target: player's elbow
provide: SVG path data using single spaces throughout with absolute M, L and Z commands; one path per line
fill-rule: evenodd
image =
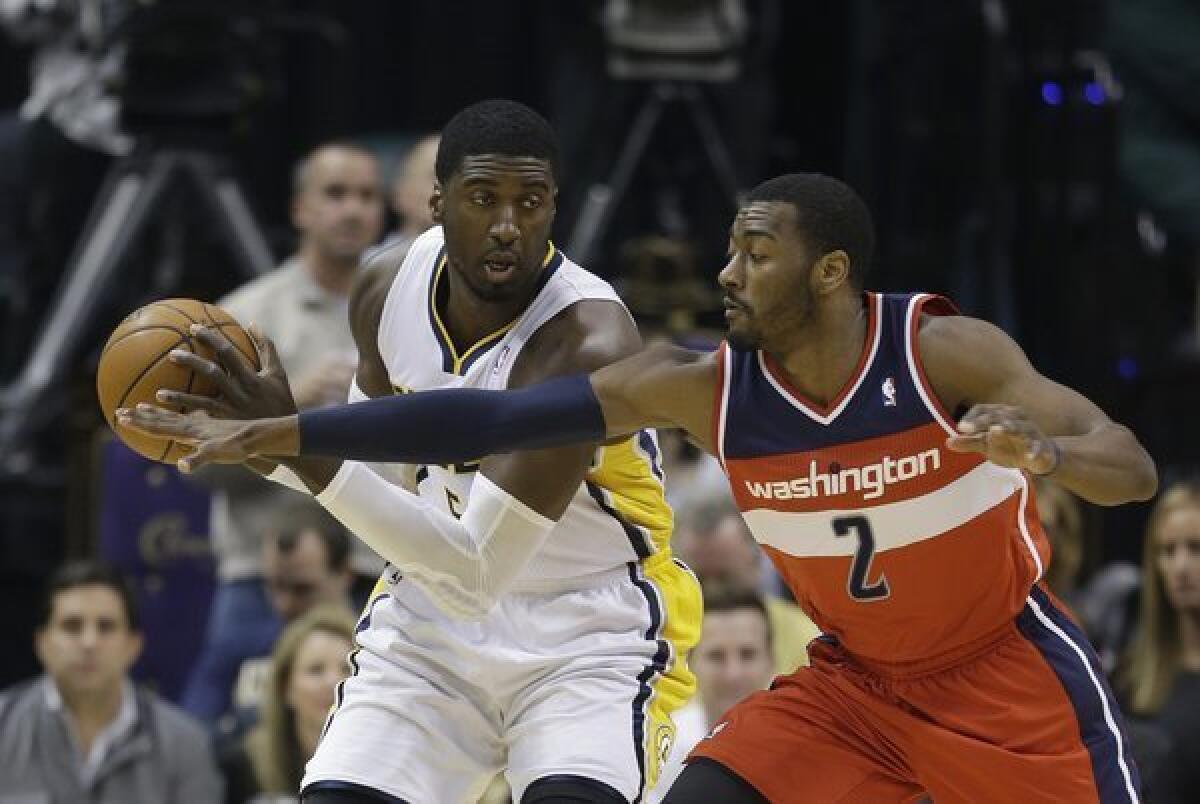
M 1135 471 L 1133 501 L 1147 501 L 1151 499 L 1157 494 L 1159 482 L 1156 464 L 1148 454 L 1143 452 L 1143 457 Z

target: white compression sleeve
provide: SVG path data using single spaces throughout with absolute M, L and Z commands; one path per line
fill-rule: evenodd
M 358 537 L 402 572 L 407 580 L 417 582 L 448 615 L 464 618 L 479 618 L 486 614 L 545 540 L 555 524 L 479 474 L 475 477 L 467 507 L 461 521 L 385 480 L 364 464 L 347 460 L 326 489 L 316 499 Z

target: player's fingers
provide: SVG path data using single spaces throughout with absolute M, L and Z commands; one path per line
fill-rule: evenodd
M 147 403 L 140 403 L 133 408 L 120 408 L 115 413 L 117 422 L 124 426 L 152 436 L 175 436 L 182 435 L 186 426 L 182 415 Z
M 250 333 L 258 351 L 260 363 L 265 371 L 269 374 L 279 374 L 282 370 L 282 363 L 275 345 L 271 339 L 266 336 L 256 324 L 251 324 Z
M 173 349 L 168 355 L 169 360 L 178 365 L 188 368 L 209 380 L 216 388 L 219 394 L 230 395 L 236 394 L 238 390 L 235 385 L 231 382 L 229 374 L 219 364 L 195 354 L 187 349 Z
M 181 472 L 189 473 L 202 466 L 212 463 L 241 463 L 246 456 L 238 456 L 236 448 L 232 448 L 233 440 L 226 438 L 215 438 L 197 442 L 193 452 L 177 461 L 177 467 Z
M 985 431 L 995 417 L 997 405 L 989 404 L 975 404 L 961 418 L 958 423 L 958 430 L 962 433 L 975 433 Z
M 947 438 L 946 443 L 947 448 L 953 451 L 963 453 L 986 453 L 987 449 L 987 439 L 985 434 L 978 434 L 974 435 L 965 435 L 951 436 Z
M 193 324 L 190 328 L 191 334 L 211 348 L 224 368 L 237 382 L 240 387 L 247 387 L 251 384 L 255 371 L 253 367 L 242 352 L 238 349 L 224 332 L 218 328 L 206 327 L 200 324 Z
M 201 410 L 213 416 L 225 418 L 228 413 L 229 409 L 226 403 L 221 399 L 180 392 L 167 389 L 161 389 L 156 392 L 155 398 L 158 402 L 189 411 Z

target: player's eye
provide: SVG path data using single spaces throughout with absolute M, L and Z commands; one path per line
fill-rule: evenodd
M 521 202 L 526 209 L 534 209 L 539 208 L 542 204 L 542 199 L 538 196 L 534 195 L 532 196 L 528 196 Z
M 478 206 L 486 206 L 490 204 L 492 200 L 490 194 L 479 192 L 481 193 L 475 193 L 470 196 L 470 199 L 472 203 Z

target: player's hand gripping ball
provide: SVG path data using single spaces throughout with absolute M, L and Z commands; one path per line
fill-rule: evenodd
M 132 430 L 116 422 L 114 411 L 120 408 L 132 408 L 141 401 L 184 412 L 181 408 L 162 403 L 154 397 L 159 388 L 203 396 L 216 396 L 217 389 L 209 378 L 168 359 L 173 349 L 187 350 L 214 362 L 216 356 L 207 345 L 190 334 L 189 328 L 196 323 L 220 330 L 257 370 L 260 366 L 257 350 L 252 339 L 234 318 L 216 306 L 191 299 L 167 299 L 144 306 L 125 318 L 108 339 L 100 358 L 97 374 L 97 393 L 105 419 L 116 434 L 129 447 L 145 457 L 171 465 L 192 450 L 190 446 Z

